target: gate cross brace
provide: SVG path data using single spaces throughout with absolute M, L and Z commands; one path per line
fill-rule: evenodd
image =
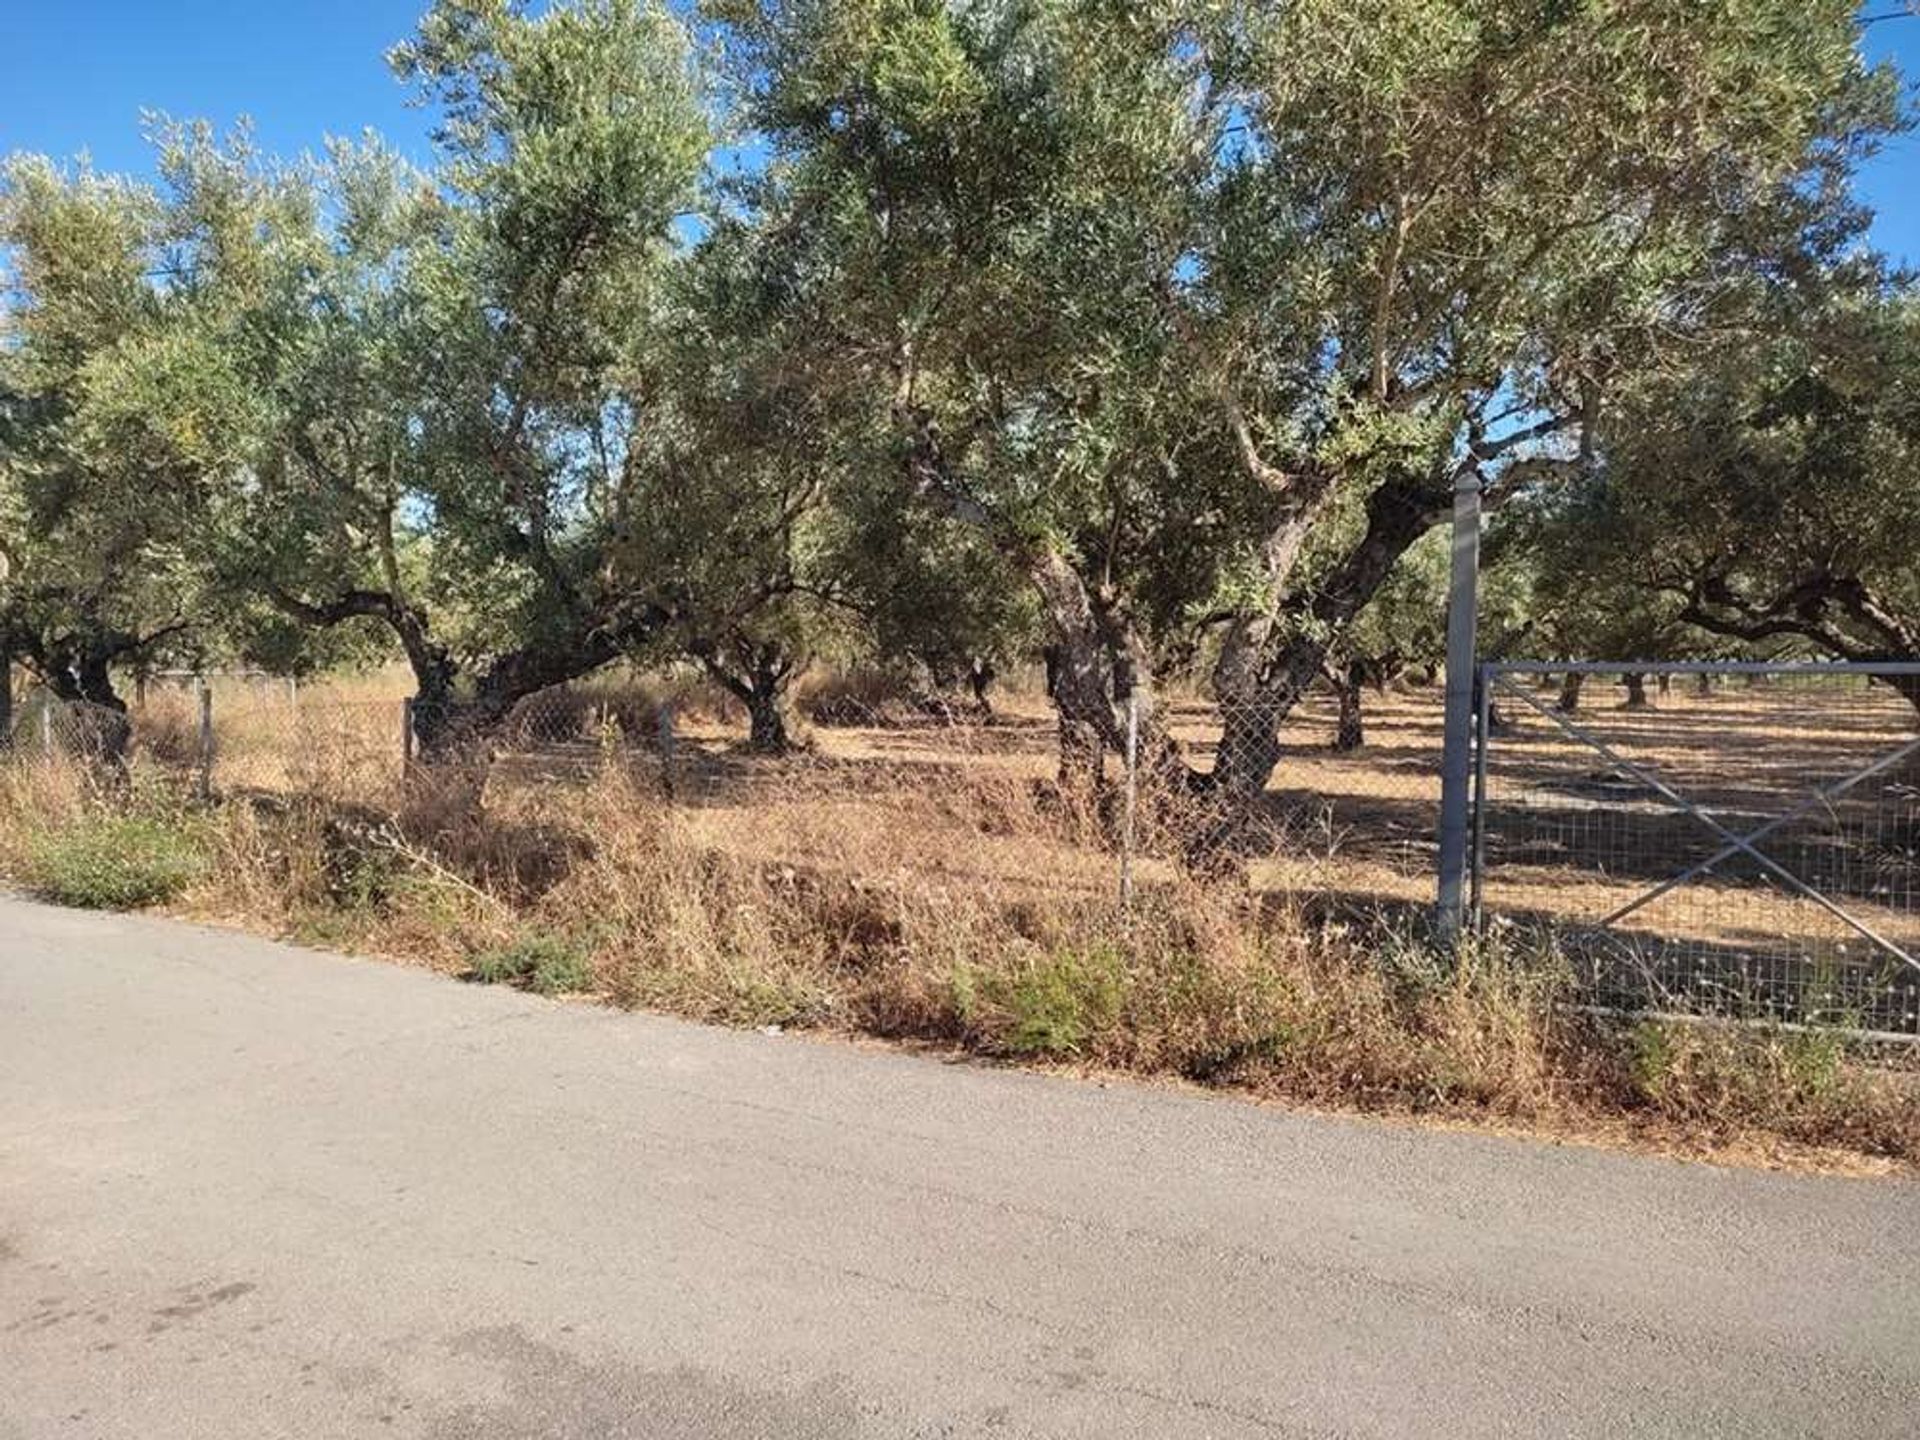
M 1499 676 L 1496 681 L 1507 691 L 1553 722 L 1565 735 L 1593 749 L 1627 775 L 1657 793 L 1726 841 L 1728 846 L 1719 856 L 1673 879 L 1599 923 L 1604 926 L 1651 901 L 1699 871 L 1735 853 L 1745 852 L 1771 873 L 1875 945 L 1920 973 L 1920 961 L 1894 942 L 1881 935 L 1755 847 L 1752 841 L 1805 811 L 1791 812 L 1746 838 L 1736 834 L 1694 803 L 1641 767 L 1623 757 L 1603 741 L 1566 720 L 1524 689 Z M 1920 747 L 1919 739 L 1882 763 L 1848 780 L 1855 784 Z M 1805 808 L 1819 803 L 1823 796 L 1817 794 Z
M 1709 858 L 1694 865 L 1601 919 L 1597 924 L 1603 927 L 1610 926 L 1694 877 L 1739 853 L 1743 845 L 1749 846 L 1845 793 L 1861 783 L 1887 770 L 1920 751 L 1920 738 L 1916 738 L 1867 767 L 1839 781 L 1817 790 L 1791 809 L 1742 837 L 1742 845 L 1729 844 Z

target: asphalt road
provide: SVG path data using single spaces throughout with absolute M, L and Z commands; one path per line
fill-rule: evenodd
M 0 1436 L 196 1437 L 1017 1437 L 1648 1435 L 1908 1436 L 1920 1433 L 1920 1185 L 1741 1173 L 1572 1148 L 1302 1116 L 1163 1089 L 1098 1085 L 567 1005 L 153 920 L 82 915 L 0 900 Z

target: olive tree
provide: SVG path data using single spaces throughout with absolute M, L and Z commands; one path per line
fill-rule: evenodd
M 1769 5 L 1763 26 L 1748 5 L 1612 4 L 1550 7 L 1444 1 L 1411 5 L 1295 4 L 1228 16 L 1217 44 L 1223 127 L 1245 126 L 1191 284 L 1173 283 L 1175 315 L 1202 373 L 1210 373 L 1244 468 L 1274 497 L 1254 595 L 1215 675 L 1227 722 L 1213 778 L 1230 792 L 1262 786 L 1276 756 L 1276 729 L 1329 645 L 1377 592 L 1406 550 L 1446 514 L 1454 486 L 1470 472 L 1494 498 L 1580 476 L 1590 467 L 1596 422 L 1625 378 L 1666 368 L 1689 339 L 1709 335 L 1768 259 L 1748 216 L 1844 168 L 1865 140 L 1893 120 L 1891 77 L 1862 70 L 1848 5 Z
M 1804 308 L 1636 396 L 1607 436 L 1610 563 L 1668 615 L 1716 644 L 1857 661 L 1920 661 L 1920 506 L 1915 503 L 1915 475 L 1920 463 L 1920 300 L 1909 283 L 1867 275 L 1836 287 Z M 1904 682 L 1902 691 L 1920 705 L 1920 683 Z
M 194 276 L 181 269 L 160 289 L 151 278 L 170 264 L 162 201 L 152 188 L 25 156 L 10 163 L 0 184 L 0 240 L 13 256 L 0 357 L 0 658 L 16 659 L 58 696 L 124 712 L 114 672 L 202 642 L 212 610 L 207 574 L 197 561 L 205 471 L 229 463 L 247 398 L 228 383 L 195 324 Z M 146 420 L 151 413 L 171 416 L 169 434 L 157 434 Z
M 1152 733 L 1155 657 L 1196 613 L 1232 613 L 1210 682 L 1222 713 L 1223 739 L 1204 770 L 1155 733 L 1152 753 L 1176 784 L 1242 803 L 1263 789 L 1279 755 L 1279 726 L 1403 554 L 1445 515 L 1456 480 L 1473 471 L 1496 496 L 1583 472 L 1592 462 L 1592 424 L 1622 378 L 1667 365 L 1675 341 L 1704 333 L 1762 255 L 1747 213 L 1837 172 L 1894 116 L 1892 78 L 1862 68 L 1850 4 L 1599 3 L 1564 8 L 1459 0 L 1405 3 L 948 5 L 937 0 L 715 0 L 709 7 L 745 110 L 773 158 L 747 202 L 764 234 L 771 324 L 785 330 L 797 371 L 858 392 L 891 433 L 898 496 L 982 533 L 1031 586 L 1060 663 L 1055 694 L 1067 762 L 1091 764 L 1123 743 L 1121 699 L 1141 696 Z
M 439 115 L 437 168 L 420 175 L 375 144 L 339 145 L 307 184 L 317 193 L 306 229 L 254 227 L 260 265 L 279 280 L 232 311 L 230 362 L 270 399 L 249 465 L 232 476 L 228 574 L 300 623 L 321 629 L 368 619 L 390 629 L 415 675 L 417 724 L 428 748 L 499 721 L 524 695 L 593 670 L 653 638 L 670 617 L 671 595 L 617 563 L 629 535 L 649 521 L 635 509 L 651 399 L 639 389 L 663 272 L 675 259 L 674 221 L 693 195 L 710 137 L 685 28 L 659 3 L 600 0 L 540 12 L 501 0 L 440 0 L 392 56 L 395 69 Z M 202 154 L 238 208 L 259 207 L 281 179 L 235 172 Z

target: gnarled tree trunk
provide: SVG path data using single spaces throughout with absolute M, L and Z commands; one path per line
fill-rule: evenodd
M 112 664 L 150 643 L 135 635 L 106 628 L 91 628 L 84 632 L 51 639 L 29 635 L 27 647 L 31 668 L 53 697 L 72 706 L 84 707 L 76 731 L 87 758 L 104 763 L 116 776 L 125 772 L 133 736 L 125 702 L 116 691 L 112 676 Z
M 435 646 L 427 663 L 414 665 L 416 686 L 413 708 L 413 724 L 421 759 L 430 764 L 465 757 L 497 730 L 527 697 L 589 674 L 618 658 L 623 651 L 609 636 L 599 636 L 577 645 L 558 643 L 515 651 L 499 657 L 475 678 L 465 684 L 456 666 Z
M 1272 614 L 1235 624 L 1216 667 L 1215 692 L 1221 710 L 1222 734 L 1212 770 L 1195 783 L 1211 802 L 1211 819 L 1196 831 L 1188 846 L 1189 863 L 1215 865 L 1228 852 L 1261 798 L 1281 756 L 1280 728 L 1325 665 L 1329 651 L 1377 592 L 1407 549 L 1449 512 L 1452 491 L 1444 476 L 1404 473 L 1378 487 L 1367 499 L 1367 528 L 1344 557 L 1311 588 L 1282 596 Z M 1270 552 L 1284 547 L 1296 554 L 1314 515 L 1295 511 L 1284 522 L 1292 531 L 1269 538 Z
M 1051 633 L 1049 647 L 1050 688 L 1059 728 L 1059 765 L 1062 782 L 1097 790 L 1105 779 L 1105 755 L 1124 752 L 1126 731 L 1114 705 L 1116 667 L 1111 650 L 1111 634 L 1104 631 L 1089 590 L 1064 556 L 1047 546 L 1028 557 L 1028 573 L 1040 597 Z
M 467 758 L 528 696 L 589 674 L 632 651 L 664 627 L 670 616 L 657 606 L 628 599 L 592 607 L 583 602 L 569 607 L 562 622 L 545 634 L 494 658 L 476 673 L 465 673 L 447 646 L 433 635 L 428 614 L 394 590 L 355 589 L 315 603 L 270 586 L 263 593 L 278 609 L 304 624 L 325 629 L 364 617 L 383 622 L 399 642 L 415 680 L 411 725 L 421 761 L 435 765 Z
M 742 703 L 749 716 L 748 748 L 756 754 L 783 755 L 792 748 L 785 715 L 785 696 L 789 682 L 802 664 L 775 641 L 755 642 L 738 636 L 726 647 L 705 640 L 690 646 L 708 675 Z
M 1126 750 L 1125 703 L 1137 704 L 1142 767 L 1164 788 L 1197 800 L 1200 817 L 1187 848 L 1189 862 L 1209 866 L 1224 854 L 1259 800 L 1281 757 L 1280 727 L 1325 665 L 1327 654 L 1411 545 L 1449 513 L 1452 503 L 1452 462 L 1396 474 L 1368 495 L 1365 531 L 1349 552 L 1309 589 L 1295 587 L 1294 568 L 1307 539 L 1338 486 L 1339 475 L 1313 465 L 1285 475 L 1252 457 L 1252 438 L 1240 426 L 1242 450 L 1273 494 L 1274 510 L 1261 549 L 1263 600 L 1234 620 L 1215 667 L 1213 686 L 1222 734 L 1210 770 L 1195 771 L 1159 719 L 1144 647 L 1118 597 L 1088 582 L 1061 552 L 1021 535 L 980 503 L 950 472 L 932 418 L 913 398 L 915 373 L 909 346 L 895 358 L 899 381 L 894 414 L 905 443 L 905 474 L 914 493 L 939 500 L 953 517 L 986 533 L 1031 578 L 1048 624 L 1048 682 L 1059 725 L 1062 781 L 1097 790 L 1103 781 L 1105 756 Z
M 756 684 L 746 699 L 749 716 L 749 748 L 757 753 L 774 755 L 785 754 L 790 748 L 791 743 L 784 716 L 784 709 L 778 692 L 772 693 Z
M 976 656 L 970 663 L 968 683 L 976 705 L 982 715 L 991 715 L 993 711 L 988 691 L 996 679 L 996 670 L 990 661 Z
M 1366 668 L 1360 660 L 1351 660 L 1343 667 L 1335 667 L 1329 671 L 1329 678 L 1335 689 L 1338 705 L 1336 731 L 1330 748 L 1338 753 L 1350 753 L 1361 749 L 1365 742 L 1363 699 L 1362 695 Z

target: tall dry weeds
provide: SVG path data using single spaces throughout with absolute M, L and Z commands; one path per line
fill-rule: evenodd
M 1912 1070 L 1867 1065 L 1839 1039 L 1805 1042 L 1773 1032 L 1595 1021 L 1569 1005 L 1569 975 L 1554 953 L 1503 938 L 1444 954 L 1403 924 L 1327 917 L 1306 893 L 1280 899 L 1229 881 L 1210 884 L 1146 859 L 1130 911 L 1114 904 L 1109 813 L 1073 804 L 1017 768 L 848 770 L 767 765 L 669 796 L 657 766 L 611 743 L 582 771 L 528 777 L 486 759 L 377 779 L 347 767 L 331 779 L 309 762 L 301 784 L 274 793 L 237 789 L 190 822 L 212 859 L 182 903 L 188 911 L 463 972 L 485 953 L 564 953 L 604 999 L 730 1024 L 816 1027 L 963 1047 L 982 1055 L 1113 1068 L 1332 1106 L 1478 1117 L 1526 1127 L 1629 1129 L 1712 1145 L 1748 1140 L 1844 1148 L 1920 1165 L 1920 1116 Z M 0 867 L 18 874 L 31 835 L 113 807 L 179 816 L 184 800 L 137 757 L 130 785 L 102 788 L 76 764 L 0 765 Z

